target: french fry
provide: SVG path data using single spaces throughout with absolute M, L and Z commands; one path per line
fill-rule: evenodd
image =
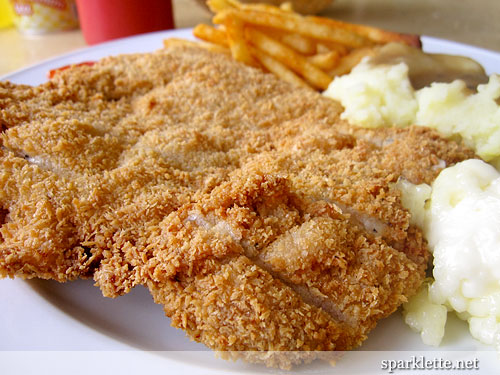
M 349 30 L 344 27 L 333 26 L 332 24 L 321 22 L 316 22 L 317 17 L 304 17 L 294 14 L 285 12 L 279 13 L 273 13 L 251 10 L 227 9 L 216 14 L 212 21 L 217 24 L 224 24 L 227 19 L 238 18 L 244 22 L 252 25 L 269 26 L 290 32 L 299 34 L 316 39 L 334 41 L 350 47 L 360 47 L 373 44 L 370 40 Z
M 306 37 L 297 33 L 289 33 L 289 32 L 270 27 L 259 26 L 255 25 L 254 28 L 285 44 L 300 53 L 304 55 L 314 55 L 317 51 L 317 41 Z
M 366 25 L 353 24 L 327 18 L 312 16 L 308 16 L 307 19 L 312 22 L 327 27 L 344 29 L 361 36 L 369 40 L 373 43 L 379 44 L 383 44 L 391 42 L 398 42 L 421 48 L 420 39 L 417 35 L 398 33 L 389 31 Z
M 338 64 L 335 68 L 328 71 L 330 77 L 340 76 L 349 73 L 353 67 L 357 65 L 364 57 L 369 56 L 374 54 L 374 49 L 369 47 L 361 48 L 352 50 L 349 54 L 341 58 Z
M 383 44 L 391 42 L 398 42 L 420 48 L 421 46 L 420 38 L 416 35 L 393 32 L 366 25 L 353 24 L 321 17 L 310 16 L 305 18 L 318 25 L 329 25 L 333 28 L 340 29 L 345 29 L 365 37 L 371 41 L 376 43 Z M 293 13 L 293 8 L 285 6 L 278 7 L 266 4 L 242 4 L 235 0 L 218 0 L 228 2 L 233 9 L 250 10 L 260 11 L 281 14 L 285 12 L 289 13 Z
M 281 10 L 289 12 L 293 12 L 294 11 L 293 6 L 291 2 L 285 2 L 281 4 L 280 7 Z
M 320 53 L 307 57 L 307 60 L 312 64 L 324 71 L 328 71 L 334 69 L 338 64 L 340 60 L 341 56 L 338 51 L 328 51 L 330 52 Z
M 415 47 L 420 48 L 422 47 L 420 37 L 416 35 L 400 33 L 393 32 L 365 25 L 349 24 L 349 29 L 360 34 L 377 43 L 378 44 L 384 44 L 392 42 L 397 42 L 409 45 Z
M 289 34 L 282 34 L 279 39 L 283 43 L 287 45 L 297 51 L 305 55 L 311 55 L 315 53 L 317 48 L 316 42 L 309 38 L 307 38 L 299 34 L 295 33 L 291 33 Z
M 330 51 L 331 49 L 326 46 L 323 42 L 319 43 L 318 42 L 317 46 L 316 53 L 326 53 Z
M 227 17 L 224 24 L 226 27 L 229 45 L 232 54 L 235 59 L 244 63 L 251 66 L 258 66 L 255 60 L 250 53 L 247 43 L 245 39 L 244 30 L 244 24 L 239 18 L 235 17 Z
M 315 66 L 307 61 L 307 59 L 285 45 L 261 32 L 255 29 L 248 27 L 245 31 L 247 37 L 256 48 L 268 54 L 300 75 L 308 82 L 315 87 L 321 89 L 326 89 L 331 81 L 331 77 Z
M 166 48 L 168 48 L 172 46 L 184 45 L 185 46 L 192 46 L 197 45 L 195 46 L 199 45 L 195 42 L 183 39 L 177 38 L 169 38 L 163 40 L 163 46 Z
M 173 38 L 169 38 L 164 40 L 163 41 L 163 45 L 166 49 L 172 46 L 184 45 L 185 46 L 194 46 L 201 47 L 214 52 L 224 53 L 229 55 L 230 53 L 229 48 L 226 48 L 217 44 L 212 43 L 208 42 L 196 42 L 183 39 Z
M 193 35 L 198 38 L 208 42 L 227 47 L 229 46 L 227 35 L 225 31 L 221 30 L 209 25 L 203 24 L 198 24 L 193 30 Z
M 229 9 L 233 9 L 254 10 L 275 13 L 283 13 L 281 12 L 293 13 L 293 8 L 291 3 L 286 2 L 281 4 L 279 7 L 263 3 L 243 4 L 236 0 L 208 0 L 207 4 L 209 8 L 212 12 L 216 13 L 223 10 Z
M 228 0 L 210 0 L 206 2 L 206 3 L 209 8 L 213 13 L 217 13 L 224 10 L 231 9 L 238 9 L 241 7 L 241 3 L 238 2 L 240 1 Z
M 316 53 L 326 53 L 330 51 L 336 51 L 342 56 L 347 55 L 349 52 L 349 48 L 339 43 L 324 41 L 322 41 L 316 45 L 317 49 Z
M 322 90 L 327 88 L 333 77 L 347 73 L 365 57 L 373 54 L 376 46 L 393 42 L 401 43 L 416 47 L 421 47 L 419 36 L 392 32 L 366 25 L 360 25 L 314 16 L 303 16 L 295 12 L 289 4 L 278 6 L 266 4 L 244 4 L 236 0 L 210 0 L 206 3 L 214 13 L 213 22 L 223 26 L 219 28 L 206 25 L 198 25 L 193 32 L 195 36 L 207 42 L 211 48 L 215 46 L 227 52 L 230 48 L 232 57 L 247 64 L 265 69 L 288 81 L 301 86 L 308 85 L 312 88 Z
M 293 13 L 293 9 L 291 6 L 287 6 L 287 3 L 284 3 L 279 6 L 280 7 L 272 5 L 263 3 L 254 3 L 250 4 L 242 4 L 237 8 L 239 9 L 249 11 L 258 11 L 278 14 L 289 13 Z
M 280 78 L 288 82 L 300 87 L 305 87 L 311 89 L 311 86 L 289 69 L 282 63 L 261 51 L 255 48 L 251 47 L 252 54 L 256 57 L 261 64 L 270 72 L 274 74 Z

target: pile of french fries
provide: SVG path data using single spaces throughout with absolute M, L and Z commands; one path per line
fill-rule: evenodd
M 335 76 L 346 74 L 367 55 L 371 55 L 377 45 L 393 42 L 398 42 L 417 47 L 421 47 L 419 36 L 391 32 L 368 26 L 352 24 L 330 19 L 312 16 L 303 16 L 293 11 L 289 3 L 278 7 L 265 4 L 243 4 L 236 0 L 210 0 L 206 3 L 214 14 L 213 21 L 216 26 L 200 24 L 194 28 L 193 34 L 204 42 L 208 48 L 222 52 L 230 53 L 235 59 L 249 65 L 262 68 L 293 84 L 319 90 L 325 90 Z

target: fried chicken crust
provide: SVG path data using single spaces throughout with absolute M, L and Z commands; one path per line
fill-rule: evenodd
M 0 81 L 0 122 L 2 129 L 0 156 L 0 276 L 65 280 L 93 278 L 106 297 L 117 297 L 139 284 L 147 285 L 157 303 L 163 304 L 167 315 L 192 338 L 216 350 L 253 351 L 308 351 L 349 350 L 361 344 L 378 320 L 389 315 L 418 288 L 423 279 L 429 255 L 420 231 L 410 224 L 408 211 L 402 207 L 400 193 L 393 185 L 401 177 L 415 183 L 430 183 L 444 166 L 475 156 L 470 150 L 425 128 L 369 130 L 353 127 L 340 120 L 341 105 L 310 90 L 292 87 L 272 76 L 230 60 L 225 56 L 190 46 L 177 46 L 151 53 L 109 57 L 91 66 L 81 66 L 61 71 L 48 82 L 35 88 Z M 269 363 L 287 367 L 299 357 L 285 359 L 266 357 Z

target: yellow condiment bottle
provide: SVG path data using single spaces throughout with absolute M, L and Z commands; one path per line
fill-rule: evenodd
M 9 0 L 0 0 L 0 28 L 10 27 L 13 23 L 13 15 L 11 7 Z

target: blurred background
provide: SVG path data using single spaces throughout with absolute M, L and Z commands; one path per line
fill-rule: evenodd
M 495 0 L 326 0 L 296 0 L 296 9 L 315 13 L 321 16 L 334 18 L 354 23 L 363 23 L 395 31 L 438 37 L 472 45 L 500 52 L 500 23 L 497 18 L 500 13 L 500 1 Z M 0 76 L 52 57 L 89 45 L 89 41 L 84 38 L 77 16 L 75 0 L 67 0 L 67 8 L 56 16 L 57 20 L 52 22 L 58 24 L 61 30 L 43 30 L 46 25 L 41 25 L 41 30 L 35 30 L 37 26 L 21 20 L 19 15 L 13 18 L 12 3 L 16 3 L 16 11 L 29 13 L 29 3 L 48 4 L 59 6 L 60 12 L 66 0 L 39 0 L 32 2 L 25 0 L 0 0 Z M 199 23 L 211 23 L 211 15 L 201 0 L 172 0 L 172 25 L 164 28 L 190 28 Z M 88 11 L 93 18 L 100 14 L 114 20 L 123 22 L 125 16 L 107 16 L 93 8 Z M 112 0 L 78 0 L 82 3 L 101 2 L 108 3 Z M 121 1 L 133 1 L 143 6 L 147 0 L 117 0 Z M 155 0 L 156 3 L 169 3 L 169 0 Z M 267 0 L 272 3 L 281 2 L 277 0 Z M 45 22 L 50 15 L 44 14 Z M 149 23 L 153 22 L 148 15 Z

